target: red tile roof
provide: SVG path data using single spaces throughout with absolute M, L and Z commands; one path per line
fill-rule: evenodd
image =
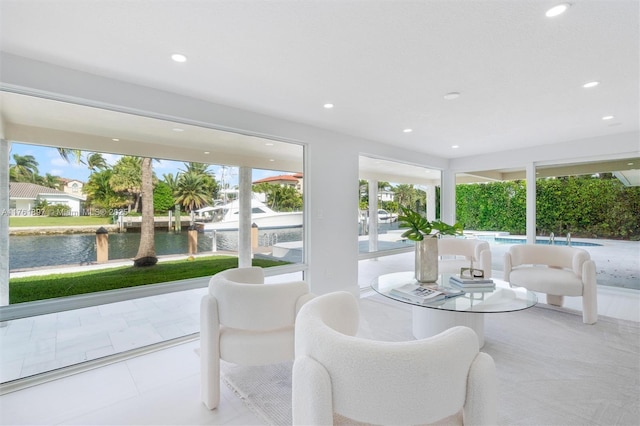
M 276 176 L 264 178 L 253 182 L 253 184 L 264 183 L 279 181 L 288 181 L 297 183 L 300 179 L 294 175 L 279 175 L 281 176 Z

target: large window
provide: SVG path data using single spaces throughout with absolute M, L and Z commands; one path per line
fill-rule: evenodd
M 640 290 L 640 205 L 640 158 L 628 158 L 623 160 L 544 166 L 536 168 L 536 222 L 537 234 L 542 243 L 578 246 L 588 251 L 596 264 L 598 285 Z
M 57 147 L 39 146 L 13 142 L 11 150 L 9 199 L 14 207 L 8 210 L 10 230 L 9 271 L 26 271 L 33 268 L 86 265 L 108 261 L 124 261 L 136 257 L 141 240 L 141 158 L 101 152 L 67 151 Z M 158 160 L 152 163 L 153 174 L 154 234 L 155 252 L 162 259 L 189 254 L 200 255 L 222 252 L 238 254 L 239 207 L 238 168 L 201 163 Z M 254 256 L 295 263 L 302 263 L 302 174 L 283 171 L 253 169 L 252 220 L 256 226 L 252 247 Z M 98 229 L 103 229 L 109 234 L 104 247 L 106 258 L 99 260 L 100 247 Z M 299 242 L 298 250 L 278 254 L 278 243 Z M 73 178 L 75 192 L 66 185 Z M 190 228 L 195 228 L 196 233 L 189 233 Z
M 359 163 L 360 178 L 358 186 L 359 192 L 359 249 L 361 258 L 395 253 L 412 249 L 413 243 L 401 236 L 405 230 L 399 228 L 398 219 L 401 206 L 409 207 L 423 213 L 430 221 L 439 217 L 439 190 L 441 179 L 441 171 L 403 163 L 364 156 L 360 156 Z
M 197 333 L 198 302 L 211 274 L 236 265 L 243 255 L 256 265 L 270 267 L 269 276 L 292 273 L 300 275 L 304 267 L 303 232 L 304 146 L 170 121 L 2 92 L 4 147 L 10 146 L 6 162 L 0 166 L 8 170 L 9 181 L 2 190 L 10 208 L 1 211 L 9 223 L 0 237 L 9 248 L 0 270 L 9 271 L 9 282 L 2 278 L 3 294 L 8 294 L 6 306 L 0 307 L 4 327 L 0 335 L 3 357 L 4 382 Z M 150 260 L 155 266 L 134 267 L 134 259 Z M 145 169 L 151 172 L 151 192 L 145 190 Z M 240 209 L 240 200 L 251 198 L 249 212 Z M 251 244 L 243 244 L 241 236 L 251 234 Z M 144 204 L 154 206 L 150 214 L 145 216 Z M 144 240 L 151 241 L 152 250 L 142 248 Z
M 536 166 L 536 244 L 572 245 L 587 250 L 596 263 L 598 285 L 621 288 L 640 289 L 640 223 L 638 213 L 640 209 L 640 158 L 628 158 L 619 160 L 585 163 L 542 165 Z M 492 245 L 493 270 L 503 270 L 503 254 L 512 244 L 526 244 L 526 178 L 524 170 L 492 170 L 458 174 L 456 190 L 457 219 L 464 224 L 466 232 L 488 240 Z

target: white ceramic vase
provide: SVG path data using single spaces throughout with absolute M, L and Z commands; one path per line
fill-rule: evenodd
M 438 272 L 438 242 L 436 237 L 426 237 L 420 241 L 416 241 L 415 248 L 415 277 L 418 282 L 425 283 L 432 283 L 437 281 L 439 275 Z

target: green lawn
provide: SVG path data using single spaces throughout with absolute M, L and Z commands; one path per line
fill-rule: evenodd
M 18 216 L 9 217 L 9 227 L 31 227 L 40 226 L 44 227 L 49 226 L 80 226 L 103 225 L 111 223 L 111 217 L 89 216 L 71 216 L 59 217 L 37 216 L 24 217 Z
M 62 297 L 108 290 L 112 290 L 143 285 L 151 285 L 159 283 L 213 275 L 220 271 L 238 266 L 238 258 L 229 256 L 210 256 L 196 258 L 192 260 L 161 262 L 151 267 L 138 268 L 130 266 L 83 272 L 26 277 L 10 279 L 10 304 Z M 269 267 L 289 264 L 284 262 L 261 259 L 253 259 L 253 266 Z

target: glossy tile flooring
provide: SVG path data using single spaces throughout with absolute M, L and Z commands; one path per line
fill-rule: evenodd
M 0 425 L 68 424 L 97 424 L 120 425 L 144 424 L 207 425 L 252 425 L 261 423 L 234 393 L 223 384 L 220 408 L 208 411 L 199 401 L 199 366 L 196 351 L 199 345 L 196 340 L 174 346 L 13 392 L 0 396 Z M 168 336 L 177 331 L 168 325 L 178 323 L 177 318 L 160 318 L 150 327 L 147 320 L 135 316 L 125 320 L 134 331 L 125 331 L 130 327 L 108 329 L 105 325 L 95 325 L 93 331 L 97 351 L 108 346 L 100 333 L 107 333 L 110 345 L 119 349 L 152 340 L 156 334 Z M 640 296 L 634 291 L 601 287 L 599 291 L 599 313 L 603 315 L 640 322 Z M 365 289 L 373 277 L 383 273 L 412 269 L 413 253 L 359 262 L 359 282 Z M 182 295 L 184 300 L 171 300 L 167 294 L 152 303 L 146 302 L 147 313 L 155 311 L 162 317 L 168 311 L 181 311 L 187 318 L 183 325 L 187 331 L 197 326 L 197 301 L 201 295 L 196 292 L 192 295 Z M 90 324 L 94 314 L 84 314 L 72 320 L 59 318 L 57 324 L 84 322 Z M 74 357 L 72 349 L 81 343 L 70 336 L 60 349 L 69 351 L 69 356 Z M 3 342 L 1 367 L 4 375 L 6 357 L 11 352 Z M 579 309 L 580 299 L 567 298 L 568 309 Z M 43 354 L 51 343 L 34 341 L 35 345 L 42 344 Z M 31 331 L 48 327 L 43 324 L 32 324 Z M 112 311 L 102 313 L 116 315 L 117 308 L 106 308 Z M 84 354 L 92 349 L 83 347 Z M 363 298 L 371 292 L 364 290 Z M 141 307 L 134 305 L 133 311 Z

